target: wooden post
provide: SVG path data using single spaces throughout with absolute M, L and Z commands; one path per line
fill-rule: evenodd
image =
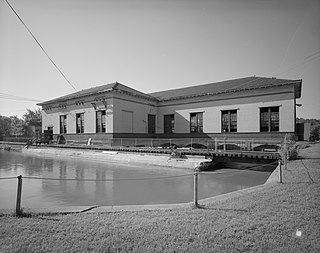
M 20 175 L 16 178 L 18 178 L 18 183 L 17 194 L 16 209 L 16 214 L 17 216 L 21 214 L 21 201 L 22 185 L 22 175 Z
M 198 173 L 199 172 L 195 171 L 194 176 L 194 205 L 197 209 L 199 207 L 198 202 Z
M 280 183 L 283 183 L 282 178 L 282 167 L 281 160 L 280 158 L 278 162 L 279 168 L 279 179 Z
M 218 148 L 217 138 L 215 136 L 215 153 L 217 153 L 217 146 Z
M 287 160 L 288 156 L 287 143 L 287 134 L 286 132 L 284 139 L 284 168 L 286 171 L 287 167 Z

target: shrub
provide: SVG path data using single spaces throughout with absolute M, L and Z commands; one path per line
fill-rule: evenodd
M 283 143 L 279 153 L 280 153 L 282 161 L 284 161 L 285 157 L 288 160 L 293 160 L 297 158 L 298 156 L 299 149 L 299 145 L 295 142 L 295 136 L 292 134 L 286 134 L 284 139 L 284 143 Z

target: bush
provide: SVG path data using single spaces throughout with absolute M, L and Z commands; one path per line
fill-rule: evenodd
M 286 157 L 287 160 L 293 160 L 297 158 L 298 157 L 299 147 L 299 143 L 298 145 L 295 141 L 295 136 L 292 134 L 286 134 L 285 138 L 279 153 L 280 153 L 282 161 L 284 161 Z
M 320 127 L 318 124 L 317 126 L 313 126 L 310 133 L 310 137 L 309 140 L 312 141 L 318 141 L 320 138 Z

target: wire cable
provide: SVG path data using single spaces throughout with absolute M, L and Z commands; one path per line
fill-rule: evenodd
M 315 60 L 320 57 L 319 52 L 320 54 L 320 51 L 318 51 L 314 53 L 304 58 L 305 59 L 301 62 L 298 62 L 292 65 L 292 66 L 285 70 L 281 72 L 276 74 L 276 75 L 280 75 L 292 70 L 299 67 L 304 65 L 310 62 Z
M 5 1 L 14 13 L 16 16 L 24 26 L 35 41 L 37 44 L 48 58 L 55 67 L 60 73 L 63 77 L 74 90 L 77 91 L 77 90 L 74 86 L 66 77 L 64 74 L 56 64 L 53 60 L 48 54 L 40 43 L 28 27 L 21 18 L 8 1 L 9 0 L 5 0 Z
M 0 177 L 0 180 L 9 179 L 17 179 L 17 177 Z
M 43 100 L 36 99 L 23 97 L 13 95 L 0 92 L 0 99 L 6 99 L 20 101 L 24 101 L 39 102 L 43 102 Z
M 314 183 L 314 181 L 311 176 L 309 170 L 309 169 L 305 164 L 301 158 L 300 160 L 306 171 L 308 178 L 309 178 L 309 182 Z
M 68 181 L 107 181 L 111 182 L 122 181 L 135 181 L 150 180 L 154 180 L 165 179 L 182 177 L 193 176 L 194 174 L 195 173 L 191 173 L 187 174 L 181 175 L 162 177 L 143 178 L 129 178 L 111 179 L 86 179 L 68 178 L 56 178 L 38 177 L 26 176 L 21 178 L 28 179 L 35 179 L 48 180 L 52 180 L 61 181 L 59 180 Z
M 278 68 L 275 72 L 278 72 L 282 67 L 286 60 L 288 53 L 289 50 L 296 36 L 296 35 L 301 28 L 304 23 L 309 15 L 309 14 L 313 8 L 310 6 L 308 11 L 306 11 L 304 16 L 302 20 L 298 25 L 295 30 L 286 48 L 284 56 L 281 63 Z

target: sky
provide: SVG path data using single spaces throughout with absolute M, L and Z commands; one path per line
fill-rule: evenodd
M 8 5 L 5 0 L 0 0 L 0 115 L 21 117 L 28 108 L 33 110 L 39 108 L 36 103 L 65 95 L 80 90 L 117 81 L 145 93 L 210 83 L 251 76 L 272 77 L 287 79 L 302 79 L 302 97 L 296 101 L 303 105 L 297 108 L 297 117 L 320 119 L 320 0 L 67 0 L 7 0 L 12 6 L 44 49 L 47 55 L 42 50 Z M 56 64 L 57 69 L 48 57 Z

